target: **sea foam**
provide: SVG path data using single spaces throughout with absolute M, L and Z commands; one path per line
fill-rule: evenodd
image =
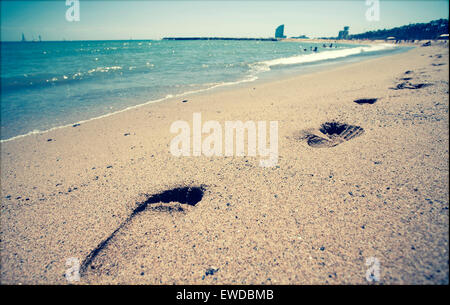
M 266 70 L 270 70 L 270 67 L 280 65 L 291 65 L 307 63 L 340 58 L 356 55 L 360 54 L 364 52 L 372 52 L 381 51 L 394 48 L 396 46 L 392 44 L 376 44 L 378 45 L 356 47 L 338 50 L 320 52 L 281 58 L 259 62 L 258 65 L 263 67 L 259 68 L 264 71 L 264 65 Z

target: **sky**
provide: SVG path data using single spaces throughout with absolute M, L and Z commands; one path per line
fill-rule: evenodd
M 41 35 L 43 40 L 101 40 L 140 39 L 158 39 L 168 36 L 185 36 L 260 37 L 273 37 L 275 29 L 280 24 L 285 24 L 285 35 L 290 36 L 328 37 L 335 36 L 345 26 L 350 26 L 350 35 L 372 30 L 394 27 L 412 23 L 426 22 L 442 18 L 448 19 L 449 1 L 431 0 L 426 1 L 414 0 L 379 0 L 379 20 L 367 20 L 366 12 L 369 8 L 365 0 L 334 1 L 313 0 L 269 1 L 265 0 L 241 1 L 219 1 L 215 0 L 193 1 L 154 1 L 148 0 L 132 1 L 110 0 L 95 1 L 80 0 L 80 21 L 66 21 L 66 12 L 69 8 L 64 0 L 42 1 L 1 0 L 1 41 L 19 41 L 23 32 L 28 41 Z

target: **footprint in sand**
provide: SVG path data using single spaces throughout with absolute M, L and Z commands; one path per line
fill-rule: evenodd
M 412 89 L 418 89 L 430 86 L 433 84 L 425 83 L 420 83 L 414 84 L 410 82 L 408 80 L 398 84 L 394 87 L 389 88 L 393 90 Z
M 360 99 L 354 100 L 354 102 L 361 105 L 362 104 L 373 104 L 379 99 L 377 98 L 364 98 Z
M 184 212 L 184 209 L 178 204 L 186 204 L 190 206 L 194 206 L 203 199 L 205 188 L 204 186 L 192 186 L 190 187 L 181 187 L 168 190 L 161 193 L 150 196 L 143 202 L 139 203 L 137 207 L 132 212 L 124 222 L 110 235 L 105 239 L 93 250 L 89 253 L 83 261 L 80 268 L 80 275 L 84 276 L 90 265 L 93 270 L 95 267 L 91 266 L 95 259 L 108 245 L 112 241 L 119 231 L 132 221 L 135 216 L 147 209 L 162 212 Z M 149 206 L 158 203 L 162 204 L 155 206 Z
M 412 77 L 404 77 L 399 79 L 403 81 L 395 85 L 395 87 L 393 87 L 389 88 L 393 90 L 412 89 L 418 89 L 426 87 L 433 85 L 429 83 L 420 83 L 414 84 L 409 81 L 413 79 Z M 410 75 L 415 72 L 408 70 L 403 74 Z
M 299 140 L 307 141 L 305 142 L 310 146 L 316 148 L 333 147 L 338 145 L 344 142 L 352 139 L 363 134 L 365 130 L 361 127 L 337 122 L 327 122 L 322 124 L 318 130 L 311 129 L 302 131 L 300 133 L 296 138 Z

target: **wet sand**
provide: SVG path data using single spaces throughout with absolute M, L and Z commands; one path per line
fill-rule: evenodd
M 366 284 L 366 260 L 374 256 L 380 263 L 380 284 L 448 284 L 449 182 L 448 46 L 434 45 L 430 47 L 418 47 L 408 52 L 354 63 L 324 71 L 268 82 L 250 83 L 244 86 L 212 91 L 144 106 L 72 127 L 68 127 L 1 143 L 1 284 L 66 284 L 66 260 L 73 257 L 83 263 L 81 284 Z M 174 135 L 169 132 L 170 125 L 177 120 L 192 122 L 193 112 L 200 112 L 203 121 L 278 121 L 279 159 L 277 167 L 263 168 L 259 166 L 260 157 L 173 157 L 168 148 Z M 321 126 L 329 121 L 348 124 L 336 134 L 320 132 Z M 187 198 L 186 192 L 201 189 L 203 193 Z M 183 203 L 165 202 L 165 198 L 175 198 Z M 353 102 L 359 99 L 378 99 L 373 101 Z M 183 191 L 163 193 L 176 188 Z

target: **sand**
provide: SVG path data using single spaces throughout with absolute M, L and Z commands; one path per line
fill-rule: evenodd
M 144 106 L 92 121 L 1 143 L 1 284 L 66 284 L 66 261 L 73 257 L 83 262 L 102 241 L 109 239 L 86 267 L 78 284 L 448 284 L 449 240 L 449 181 L 448 46 L 417 47 L 408 52 L 344 65 L 330 70 L 286 77 L 275 81 L 249 83 L 236 87 L 224 88 Z M 279 121 L 279 161 L 276 167 L 264 168 L 259 166 L 260 157 L 173 157 L 168 148 L 174 135 L 169 132 L 170 125 L 177 120 L 192 121 L 193 112 L 201 112 L 202 120 L 233 121 Z M 203 197 L 195 206 L 177 203 L 151 204 L 137 214 L 132 212 L 148 197 L 178 187 L 204 187 Z M 318 131 L 322 123 L 332 121 L 357 126 L 364 131 L 352 138 L 339 140 L 332 145 L 310 146 L 304 135 L 315 134 L 332 141 Z M 366 259 L 375 257 L 380 266 L 379 282 L 369 282 L 366 278 Z M 417 89 L 392 89 L 403 83 L 432 85 Z M 374 104 L 358 104 L 353 101 L 362 98 L 378 98 Z

